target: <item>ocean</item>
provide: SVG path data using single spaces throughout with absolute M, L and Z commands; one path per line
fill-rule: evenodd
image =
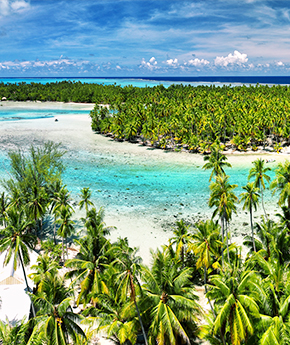
M 17 77 L 13 78 L 0 78 L 0 82 L 7 83 L 23 83 L 21 82 L 30 83 L 40 83 L 44 84 L 54 82 L 58 82 L 66 80 L 85 83 L 95 83 L 107 85 L 112 85 L 114 84 L 122 86 L 132 85 L 138 87 L 153 87 L 161 84 L 167 87 L 173 84 L 180 84 L 196 86 L 203 85 L 214 85 L 218 86 L 229 85 L 235 86 L 240 85 L 254 85 L 258 84 L 277 85 L 290 85 L 290 76 L 203 76 L 189 77 L 185 76 L 173 77 L 160 76 L 148 77 L 141 76 L 139 77 L 84 77 L 43 77 L 21 78 Z

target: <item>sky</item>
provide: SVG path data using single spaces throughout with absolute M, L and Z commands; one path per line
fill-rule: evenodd
M 290 67 L 290 1 L 242 0 L 153 0 L 0 0 L 0 77 L 50 77 L 163 76 L 177 76 L 278 75 L 289 75 Z

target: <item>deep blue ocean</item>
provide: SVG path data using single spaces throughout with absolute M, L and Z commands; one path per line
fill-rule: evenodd
M 54 82 L 59 82 L 65 80 L 67 80 L 85 83 L 95 83 L 107 85 L 112 84 L 123 86 L 131 85 L 139 87 L 151 87 L 162 84 L 166 87 L 172 84 L 182 84 L 186 85 L 189 84 L 194 86 L 203 85 L 214 85 L 218 86 L 227 85 L 254 85 L 258 84 L 277 85 L 290 85 L 290 76 L 202 76 L 190 77 L 186 76 L 172 77 L 161 76 L 147 77 L 142 76 L 143 77 L 93 77 L 95 78 L 89 77 L 42 77 L 34 78 L 36 77 L 28 78 L 6 78 L 0 77 L 0 82 L 7 83 L 22 83 L 20 82 L 30 83 L 34 82 L 44 84 Z

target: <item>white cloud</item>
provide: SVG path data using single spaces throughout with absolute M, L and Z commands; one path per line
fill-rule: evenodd
M 3 16 L 7 16 L 13 13 L 19 12 L 25 9 L 28 9 L 30 6 L 29 2 L 28 2 L 24 0 L 0 0 L 0 17 Z
M 208 60 L 195 58 L 196 59 L 192 59 L 185 63 L 184 64 L 184 65 L 191 66 L 199 67 L 201 66 L 208 65 L 210 62 Z
M 23 0 L 19 0 L 21 1 L 17 1 L 11 2 L 11 8 L 13 11 L 17 11 L 28 8 L 30 6 L 29 3 Z
M 173 67 L 177 67 L 178 65 L 178 59 L 176 58 L 174 59 L 170 59 L 166 60 L 166 64 Z
M 220 66 L 227 67 L 230 63 L 230 65 L 234 65 L 235 64 L 240 65 L 244 64 L 248 61 L 247 54 L 240 53 L 239 51 L 235 50 L 233 55 L 231 52 L 228 56 L 224 57 L 223 56 L 221 57 L 217 56 L 214 61 L 214 63 L 216 66 Z
M 284 67 L 284 63 L 281 61 L 277 62 L 276 61 L 276 66 L 280 67 Z
M 156 57 L 151 57 L 148 62 L 143 58 L 142 57 L 141 65 L 138 67 L 148 68 L 146 69 L 153 70 L 157 68 L 157 62 L 155 58 Z

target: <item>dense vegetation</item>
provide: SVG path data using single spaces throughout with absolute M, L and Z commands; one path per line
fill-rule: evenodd
M 177 85 L 173 85 L 166 89 L 160 86 L 147 89 L 124 101 L 110 103 L 110 110 L 97 105 L 91 113 L 93 130 L 106 134 L 111 133 L 117 140 L 141 141 L 145 144 L 165 149 L 184 149 L 194 152 L 210 152 L 213 144 L 219 144 L 224 149 L 236 149 L 244 151 L 248 149 L 256 150 L 262 148 L 279 152 L 283 146 L 289 144 L 290 134 L 290 104 L 289 100 L 290 90 L 288 86 L 255 86 L 228 87 L 200 86 L 196 87 Z
M 4 97 L 11 101 L 50 101 L 86 103 L 101 103 L 122 102 L 135 95 L 135 93 L 139 94 L 145 92 L 147 88 L 138 88 L 131 86 L 127 86 L 123 87 L 115 85 L 109 85 L 85 83 L 70 81 L 63 81 L 57 82 L 43 84 L 34 82 L 28 83 L 23 82 L 19 83 L 0 83 L 0 100 Z
M 35 248 L 41 253 L 30 277 L 35 283 L 35 289 L 30 294 L 33 307 L 30 320 L 24 320 L 14 327 L 4 322 L 0 322 L 0 339 L 3 344 L 93 344 L 93 336 L 101 330 L 117 344 L 133 344 L 137 342 L 149 344 L 197 344 L 200 338 L 207 339 L 210 344 L 281 344 L 290 344 L 290 269 L 290 161 L 277 166 L 275 179 L 270 182 L 264 160 L 257 159 L 249 173 L 249 181 L 239 197 L 244 209 L 249 210 L 251 227 L 244 243 L 249 249 L 247 257 L 241 257 L 239 247 L 232 243 L 228 225 L 239 201 L 235 193 L 236 185 L 231 184 L 229 176 L 225 175 L 223 167 L 228 165 L 218 146 L 214 146 L 211 155 L 206 158 L 205 169 L 213 169 L 210 187 L 209 204 L 213 209 L 213 218 L 196 224 L 186 224 L 181 220 L 177 222 L 170 242 L 152 253 L 151 267 L 143 265 L 136 248 L 131 248 L 126 238 L 120 238 L 113 244 L 108 238 L 111 228 L 104 223 L 104 210 L 95 210 L 88 187 L 82 189 L 79 207 L 85 211 L 82 233 L 74 242 L 78 251 L 73 258 L 67 259 L 67 249 L 63 243 L 55 245 L 51 238 L 37 246 L 38 239 L 47 239 L 48 220 L 52 221 L 51 228 L 55 230 L 54 238 L 70 239 L 75 230 L 75 224 L 72 217 L 74 211 L 70 194 L 61 179 L 63 151 L 56 144 L 48 143 L 38 149 L 31 147 L 28 153 L 10 152 L 11 179 L 4 182 L 6 192 L 1 195 L 0 206 L 0 219 L 2 226 L 0 234 L 0 252 L 8 250 L 5 263 L 13 259 L 15 267 L 19 261 L 25 274 L 25 266 L 29 264 L 29 248 Z M 272 191 L 279 194 L 280 214 L 276 223 L 266 214 L 259 223 L 254 224 L 253 215 L 269 182 Z M 208 299 L 210 311 L 203 312 L 195 292 L 195 285 L 203 285 Z
M 105 85 L 66 81 L 43 84 L 37 83 L 0 83 L 0 99 L 5 96 L 8 100 L 17 101 L 25 101 L 29 100 L 96 103 L 96 107 L 91 113 L 93 130 L 112 135 L 118 140 L 141 141 L 146 144 L 166 149 L 184 149 L 194 152 L 210 152 L 213 144 L 220 144 L 223 149 L 231 148 L 241 150 L 265 148 L 279 152 L 284 145 L 288 145 L 290 141 L 290 87 L 277 85 L 272 87 L 260 85 L 252 86 L 225 86 L 221 87 L 209 86 L 172 85 L 166 88 L 162 85 L 151 87 L 140 88 L 131 86 Z M 110 108 L 98 106 L 101 104 L 109 104 Z

